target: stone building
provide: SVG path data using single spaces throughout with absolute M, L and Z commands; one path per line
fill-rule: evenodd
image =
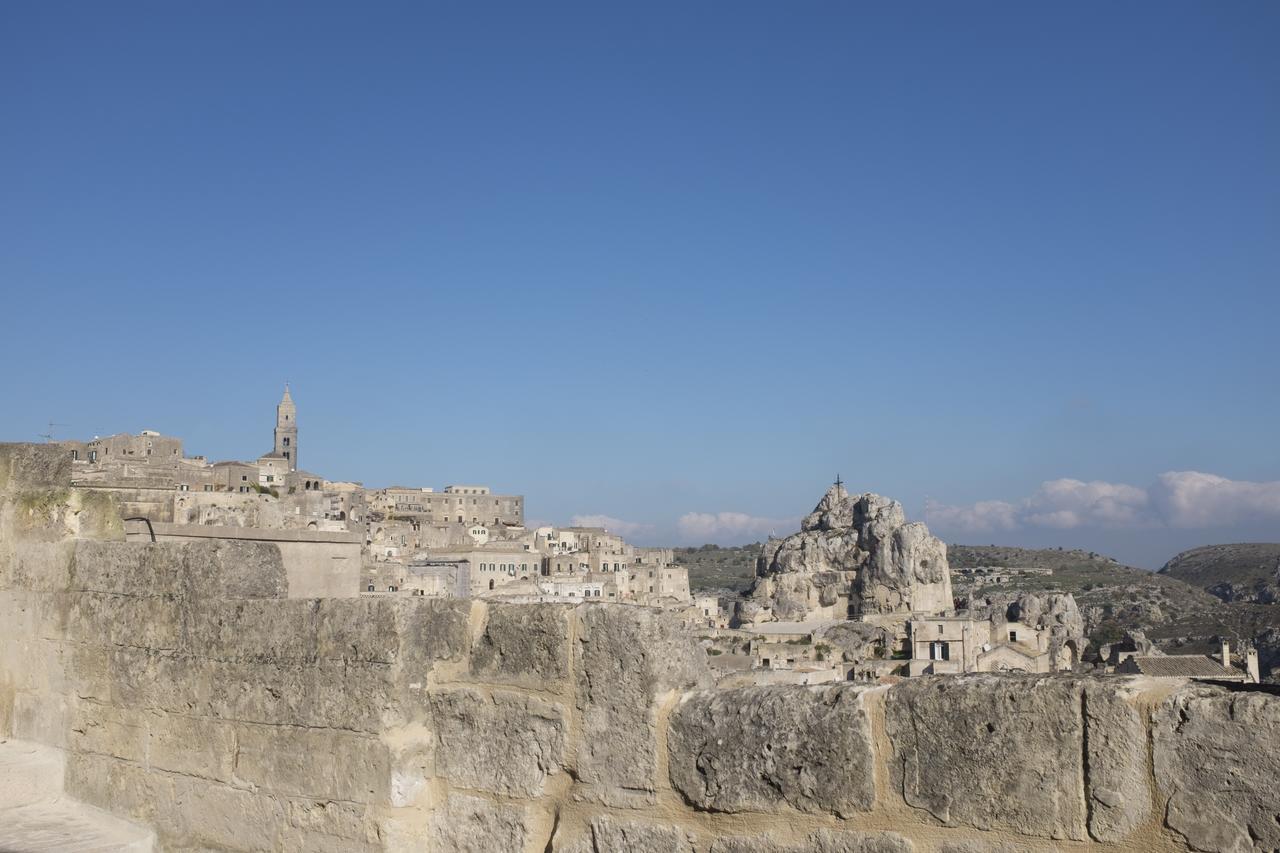
M 371 493 L 370 508 L 401 517 L 411 517 L 431 524 L 482 524 L 497 527 L 522 528 L 524 523 L 524 498 L 520 495 L 494 495 L 487 486 L 448 486 L 441 493 L 429 488 L 394 486 Z
M 1205 681 L 1236 682 L 1258 684 L 1260 680 L 1258 653 L 1255 648 L 1247 648 L 1240 664 L 1234 663 L 1228 641 L 1222 640 L 1220 654 L 1217 658 L 1207 655 L 1127 654 L 1114 669 L 1114 673 L 1128 675 L 1141 675 L 1153 678 L 1186 679 Z

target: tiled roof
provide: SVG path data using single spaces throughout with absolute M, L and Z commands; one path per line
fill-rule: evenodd
M 1159 677 L 1180 677 L 1227 678 L 1238 677 L 1239 673 L 1234 670 L 1225 669 L 1220 662 L 1204 655 L 1168 655 L 1166 656 L 1135 656 L 1129 659 L 1143 675 Z

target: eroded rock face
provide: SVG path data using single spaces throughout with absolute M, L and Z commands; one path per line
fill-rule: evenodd
M 560 771 L 563 758 L 566 722 L 564 709 L 558 705 L 517 693 L 495 690 L 490 696 L 474 689 L 462 689 L 434 695 L 431 699 L 431 723 L 436 733 L 435 772 L 457 786 L 510 796 L 535 797 L 542 794 L 547 777 Z
M 966 825 L 985 830 L 1000 829 L 1058 839 L 1085 840 L 1086 813 L 1080 793 L 1084 784 L 1083 729 L 1079 683 L 1065 678 L 1019 678 L 1004 676 L 974 676 L 962 678 L 918 678 L 895 685 L 886 698 L 886 726 L 893 745 L 891 777 L 909 805 L 927 810 L 946 825 Z
M 1121 841 L 1148 819 L 1151 808 L 1151 794 L 1147 774 L 1147 751 L 1145 723 L 1135 705 L 1135 691 L 1125 682 L 1102 683 L 1085 681 L 1083 685 L 1083 712 L 1086 735 L 1088 829 L 1091 837 L 1100 841 Z
M 575 662 L 576 677 L 575 694 L 583 734 L 575 771 L 586 788 L 584 794 L 610 806 L 627 806 L 653 802 L 657 764 L 657 700 L 673 691 L 709 686 L 713 680 L 703 652 L 673 614 L 643 607 L 603 604 L 582 608 Z
M 829 812 L 843 817 L 871 809 L 875 797 L 870 729 L 862 698 L 865 688 L 841 686 L 803 690 L 787 687 L 753 687 L 692 695 L 673 712 L 669 731 L 670 775 L 673 786 L 696 808 L 714 811 L 778 811 L 786 807 L 808 812 Z
M 569 668 L 569 645 L 568 608 L 562 605 L 550 604 L 522 605 L 496 604 L 489 606 L 484 632 L 477 641 L 471 653 L 471 670 L 474 675 L 491 680 L 537 688 L 565 677 Z
M 1164 818 L 1166 825 L 1182 835 L 1193 849 L 1217 852 L 1280 849 L 1280 787 L 1280 748 L 1280 702 L 1261 692 L 1227 692 L 1210 687 L 1186 686 L 1171 696 L 1154 712 L 1152 723 L 1154 773 L 1168 802 Z
M 739 624 L 771 620 L 803 620 L 811 618 L 845 618 L 852 615 L 943 611 L 953 606 L 945 546 L 920 523 L 907 523 L 900 503 L 871 493 L 851 497 L 842 485 L 831 486 L 813 512 L 803 520 L 801 532 L 785 538 L 768 540 L 757 563 L 757 579 L 737 616 Z

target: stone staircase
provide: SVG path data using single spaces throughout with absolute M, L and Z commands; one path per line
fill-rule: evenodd
M 64 853 L 152 853 L 154 842 L 153 832 L 68 797 L 64 792 L 64 758 L 61 750 L 25 741 L 0 739 L 0 853 L 35 853 L 40 850 Z

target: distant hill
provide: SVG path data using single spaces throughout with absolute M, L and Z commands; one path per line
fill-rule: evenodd
M 953 591 L 957 597 L 970 594 L 983 596 L 1019 592 L 1071 592 L 1080 607 L 1094 647 L 1120 638 L 1126 630 L 1144 630 L 1151 639 L 1177 639 L 1210 648 L 1212 636 L 1232 631 L 1236 614 L 1222 611 L 1222 603 L 1204 591 L 1180 580 L 1128 566 L 1095 552 L 1057 549 L 1027 549 L 1005 546 L 976 546 L 954 545 L 948 547 L 948 559 L 953 571 Z M 1052 569 L 1051 575 L 1032 574 L 963 572 L 981 567 Z
M 674 548 L 676 562 L 688 568 L 691 590 L 695 592 L 709 592 L 723 590 L 742 592 L 748 588 L 754 578 L 756 561 L 761 549 L 761 542 L 735 547 L 724 547 L 710 544 L 695 548 Z
M 1160 574 L 1175 578 L 1205 590 L 1226 602 L 1242 602 L 1264 604 L 1280 604 L 1280 543 L 1239 543 L 1205 546 L 1188 550 L 1177 555 L 1160 570 Z

